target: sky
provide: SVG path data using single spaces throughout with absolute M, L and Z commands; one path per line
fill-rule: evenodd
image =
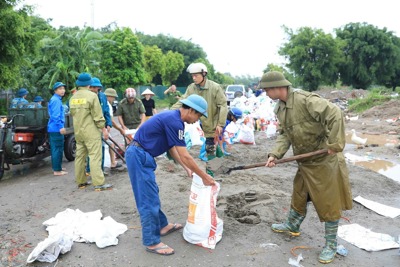
M 398 20 L 398 7 L 395 1 L 391 0 L 372 1 L 344 0 L 327 1 L 321 0 L 286 0 L 278 1 L 256 0 L 237 1 L 229 0 L 202 0 L 198 1 L 176 0 L 37 0 L 24 0 L 23 3 L 35 6 L 34 14 L 46 19 L 52 19 L 51 25 L 57 28 L 61 26 L 77 26 L 82 28 L 86 25 L 100 28 L 114 22 L 120 27 L 129 27 L 134 31 L 152 35 L 162 34 L 185 40 L 189 40 L 203 48 L 209 61 L 218 72 L 224 73 L 228 72 L 235 76 L 248 75 L 258 77 L 262 76 L 262 72 L 270 63 L 281 65 L 285 63 L 285 59 L 278 54 L 279 48 L 288 40 L 282 27 L 284 25 L 295 32 L 302 27 L 310 27 L 316 29 L 321 29 L 326 33 L 334 34 L 334 29 L 342 27 L 349 23 L 365 22 L 381 29 L 386 28 L 400 37 L 400 24 Z

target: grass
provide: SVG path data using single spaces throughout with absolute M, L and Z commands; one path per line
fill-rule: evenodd
M 348 102 L 349 106 L 348 109 L 353 112 L 360 113 L 369 109 L 375 106 L 381 105 L 382 104 L 394 98 L 389 95 L 391 94 L 387 94 L 387 90 L 383 90 L 378 88 L 375 88 L 370 91 L 364 98 L 353 99 L 349 99 Z

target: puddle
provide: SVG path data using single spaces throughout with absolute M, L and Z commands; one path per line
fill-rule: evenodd
M 360 132 L 356 132 L 356 135 L 361 138 L 367 138 L 367 145 L 371 145 L 374 144 L 380 146 L 394 146 L 399 145 L 399 139 L 397 139 L 397 135 L 371 134 L 364 134 Z M 351 140 L 352 134 L 352 132 L 347 132 L 346 135 L 346 144 L 356 144 Z
M 383 175 L 396 181 L 400 183 L 400 164 L 390 161 L 386 160 L 374 159 L 369 159 L 368 156 L 357 156 L 349 153 L 345 153 L 345 157 L 353 164 L 357 166 L 360 166 L 371 170 Z

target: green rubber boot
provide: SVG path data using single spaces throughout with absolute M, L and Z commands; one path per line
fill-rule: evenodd
M 324 264 L 332 262 L 336 254 L 337 248 L 337 236 L 339 220 L 331 222 L 325 222 L 325 234 L 326 244 L 321 252 L 319 256 L 319 262 L 324 263 Z
M 287 232 L 292 236 L 300 236 L 300 226 L 303 221 L 305 217 L 305 214 L 304 216 L 298 213 L 294 210 L 290 209 L 289 215 L 287 220 L 283 223 L 279 224 L 272 224 L 271 229 L 275 232 L 281 233 L 286 232 Z

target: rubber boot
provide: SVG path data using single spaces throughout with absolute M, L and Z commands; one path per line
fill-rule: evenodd
M 324 264 L 332 262 L 336 254 L 337 248 L 337 236 L 339 220 L 331 222 L 325 222 L 325 234 L 326 244 L 321 252 L 319 256 L 319 262 L 324 263 Z
M 206 149 L 206 144 L 204 139 L 204 142 L 200 150 L 199 160 L 200 158 L 201 160 L 206 162 L 208 161 Z
M 299 236 L 300 234 L 300 226 L 303 221 L 305 217 L 305 214 L 304 216 L 298 213 L 294 210 L 290 209 L 289 215 L 287 221 L 283 223 L 279 224 L 272 224 L 271 229 L 275 232 L 281 233 L 283 232 L 287 232 L 292 236 Z

